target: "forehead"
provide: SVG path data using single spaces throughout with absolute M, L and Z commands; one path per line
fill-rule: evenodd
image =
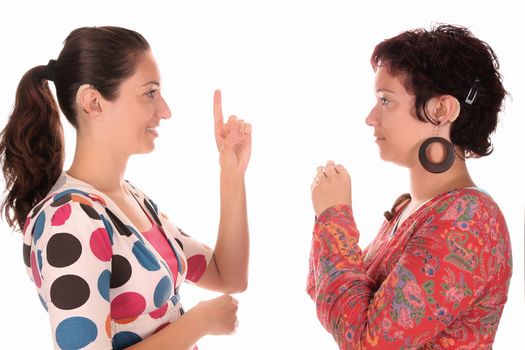
M 375 77 L 375 86 L 376 90 L 391 90 L 397 93 L 408 93 L 403 84 L 403 82 L 406 77 L 404 74 L 393 75 L 388 72 L 388 68 L 385 66 L 378 66 L 376 70 Z
M 145 84 L 152 82 L 160 82 L 160 74 L 155 60 L 150 50 L 139 56 L 137 60 L 137 64 L 135 73 L 123 83 L 131 87 L 141 87 Z

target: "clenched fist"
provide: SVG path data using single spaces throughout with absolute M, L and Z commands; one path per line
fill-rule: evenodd
M 344 167 L 338 163 L 337 165 L 332 161 L 328 161 L 325 166 L 318 167 L 314 180 L 311 186 L 312 199 L 314 210 L 318 217 L 323 211 L 332 206 L 341 204 L 352 205 L 351 192 L 351 183 L 350 176 Z

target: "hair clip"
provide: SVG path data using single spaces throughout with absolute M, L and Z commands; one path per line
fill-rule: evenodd
M 475 100 L 476 97 L 478 92 L 478 87 L 480 82 L 480 78 L 476 78 L 465 99 L 465 103 L 472 105 Z

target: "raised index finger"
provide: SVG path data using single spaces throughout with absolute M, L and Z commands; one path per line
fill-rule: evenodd
M 214 97 L 213 110 L 215 126 L 218 126 L 223 124 L 222 102 L 221 99 L 221 91 L 217 89 L 214 93 Z

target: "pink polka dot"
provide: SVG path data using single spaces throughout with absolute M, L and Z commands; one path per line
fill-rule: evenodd
M 187 279 L 193 282 L 197 282 L 204 273 L 207 267 L 205 256 L 200 254 L 192 256 L 188 259 L 187 258 L 188 268 L 186 279 Z
M 30 218 L 28 215 L 24 223 L 24 226 L 22 232 L 25 232 L 30 222 Z
M 69 218 L 71 213 L 71 208 L 70 204 L 66 204 L 57 209 L 52 218 L 51 221 L 52 226 L 60 226 L 64 224 Z
M 111 310 L 112 318 L 115 319 L 135 317 L 143 313 L 146 306 L 146 302 L 143 296 L 137 293 L 133 292 L 126 292 L 119 295 L 113 299 L 110 306 Z
M 33 279 L 37 287 L 41 287 L 41 280 L 39 270 L 37 265 L 37 261 L 35 252 L 33 252 L 32 251 L 30 260 L 31 268 Z
M 158 327 L 154 332 L 154 334 L 157 333 L 169 325 L 171 323 L 167 322 L 169 323 L 165 323 Z
M 104 261 L 110 261 L 112 256 L 112 249 L 108 234 L 105 228 L 99 228 L 92 232 L 90 239 L 90 248 L 93 253 L 99 260 Z
M 152 318 L 157 319 L 163 317 L 166 313 L 168 308 L 168 304 L 166 302 L 163 306 L 158 309 L 151 312 L 149 314 Z

